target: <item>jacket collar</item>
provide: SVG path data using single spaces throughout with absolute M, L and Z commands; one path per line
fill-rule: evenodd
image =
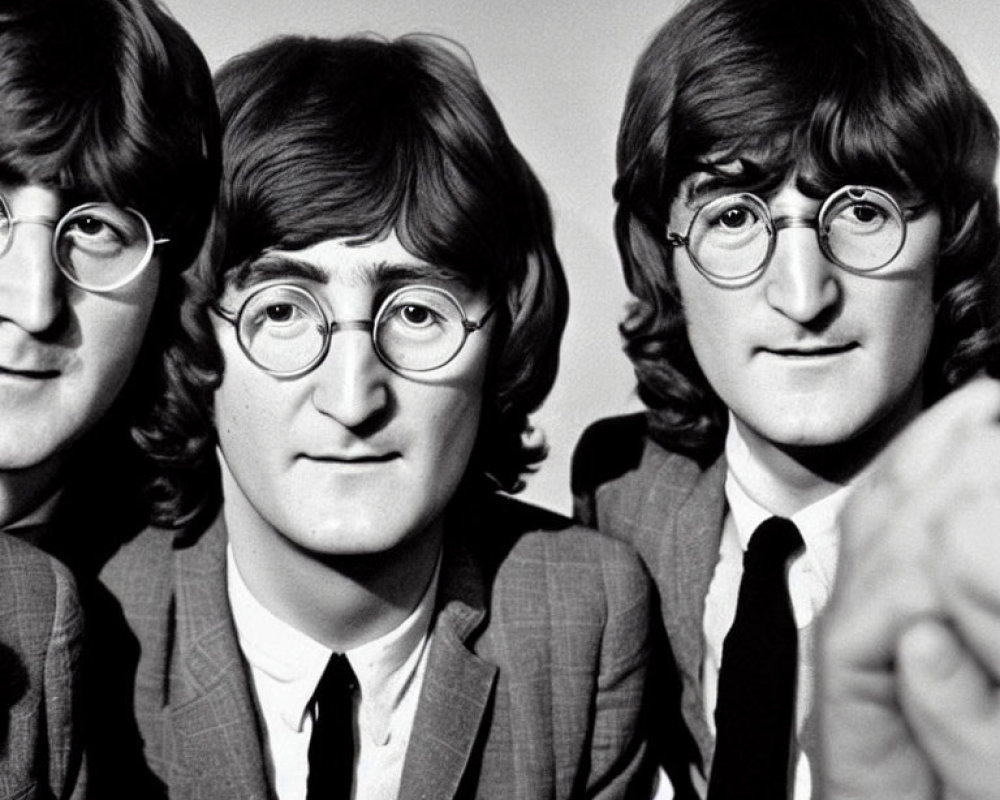
M 676 494 L 663 498 L 648 497 L 642 506 L 640 525 L 652 530 L 662 531 L 663 546 L 666 550 L 660 562 L 665 575 L 659 580 L 661 611 L 674 659 L 680 672 L 682 712 L 687 726 L 698 745 L 703 764 L 710 763 L 713 741 L 705 714 L 701 680 L 701 671 L 705 650 L 703 623 L 706 598 L 717 561 L 726 510 L 724 487 L 727 465 L 723 454 L 683 489 L 684 495 L 678 499 Z M 670 491 L 676 491 L 675 465 L 668 460 L 652 478 L 648 491 L 656 492 L 658 487 L 675 487 Z
M 172 657 L 178 659 L 169 669 L 168 699 L 173 756 L 177 772 L 170 780 L 172 797 L 223 800 L 263 800 L 270 796 L 263 755 L 263 742 L 249 678 L 241 653 L 230 612 L 226 586 L 226 530 L 221 514 L 193 545 L 175 549 L 174 569 L 176 640 Z
M 168 687 L 174 761 L 183 779 L 170 781 L 179 798 L 201 798 L 210 785 L 212 800 L 263 800 L 270 796 L 263 756 L 263 739 L 251 689 L 251 682 L 241 654 L 226 592 L 226 531 L 221 515 L 194 544 L 175 550 L 174 575 L 177 608 L 176 663 L 170 668 Z M 485 621 L 487 588 L 482 572 L 468 549 L 460 541 L 470 533 L 461 529 L 446 539 L 430 653 L 402 776 L 400 800 L 439 800 L 457 795 L 492 697 L 498 668 L 473 653 L 470 643 Z
M 399 800 L 437 800 L 456 797 L 491 701 L 498 668 L 474 653 L 470 646 L 486 618 L 486 587 L 482 571 L 462 541 L 471 531 L 452 529 L 446 538 L 431 649 L 403 771 Z

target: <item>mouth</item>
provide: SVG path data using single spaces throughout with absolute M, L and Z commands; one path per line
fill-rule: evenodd
M 300 457 L 305 460 L 322 463 L 361 467 L 389 463 L 402 455 L 394 450 L 386 453 L 374 454 L 314 454 L 304 453 Z
M 834 357 L 845 354 L 859 347 L 857 342 L 852 341 L 841 344 L 829 345 L 801 345 L 783 348 L 760 348 L 760 352 L 790 359 L 816 359 Z
M 0 365 L 0 378 L 4 376 L 29 380 L 47 380 L 57 377 L 61 372 L 57 369 L 40 369 L 7 367 Z

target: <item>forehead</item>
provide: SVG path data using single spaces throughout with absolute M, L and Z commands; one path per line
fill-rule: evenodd
M 269 249 L 260 257 L 238 268 L 228 280 L 239 289 L 265 281 L 289 279 L 309 281 L 322 284 L 335 284 L 349 288 L 372 287 L 426 280 L 454 280 L 458 278 L 455 273 L 436 266 L 409 252 L 402 244 L 394 231 L 379 239 L 369 240 L 353 237 L 342 237 L 327 239 L 302 249 L 292 250 Z

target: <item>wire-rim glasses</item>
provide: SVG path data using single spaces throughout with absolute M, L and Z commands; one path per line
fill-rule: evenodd
M 155 239 L 149 223 L 143 215 L 134 209 L 122 208 L 106 202 L 91 202 L 74 207 L 59 218 L 44 216 L 14 216 L 7 198 L 0 193 L 0 257 L 6 254 L 12 244 L 15 226 L 19 224 L 41 224 L 53 228 L 51 251 L 53 260 L 67 281 L 91 293 L 111 292 L 128 284 L 140 275 L 151 261 L 155 246 L 169 242 L 166 238 Z
M 773 216 L 765 200 L 751 193 L 735 193 L 713 199 L 698 207 L 684 235 L 667 230 L 666 239 L 669 246 L 685 247 L 693 264 L 707 280 L 722 287 L 742 287 L 754 282 L 765 270 L 774 252 L 778 230 L 790 227 L 811 227 L 816 230 L 819 246 L 829 260 L 847 271 L 864 274 L 874 272 L 890 264 L 902 250 L 905 243 L 908 222 L 924 213 L 932 205 L 928 202 L 904 208 L 887 192 L 874 186 L 847 185 L 830 194 L 823 203 L 816 217 Z
M 389 293 L 371 320 L 333 320 L 312 292 L 298 284 L 279 283 L 261 286 L 246 297 L 236 313 L 213 304 L 213 311 L 234 326 L 240 348 L 250 361 L 265 372 L 280 377 L 297 377 L 312 371 L 326 358 L 334 332 L 346 330 L 369 330 L 376 354 L 387 367 L 399 373 L 421 373 L 444 367 L 458 355 L 470 335 L 484 326 L 496 306 L 492 304 L 479 320 L 470 319 L 455 296 L 443 288 L 426 285 L 403 286 Z

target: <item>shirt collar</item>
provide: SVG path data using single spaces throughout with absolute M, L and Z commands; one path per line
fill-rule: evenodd
M 850 494 L 851 483 L 836 489 L 824 497 L 801 509 L 791 516 L 806 545 L 805 556 L 827 585 L 832 585 L 835 570 L 839 537 L 838 517 Z M 726 440 L 727 474 L 725 484 L 725 493 L 741 548 L 744 552 L 753 533 L 764 520 L 774 515 L 770 510 L 762 506 L 746 492 L 742 478 L 760 467 L 753 462 L 749 449 L 731 418 Z
M 251 666 L 266 673 L 276 683 L 283 722 L 293 729 L 301 731 L 309 710 L 310 702 L 320 678 L 333 651 L 277 617 L 257 600 L 242 579 L 230 545 L 227 549 L 227 581 L 230 602 L 241 648 Z M 440 557 L 428 586 L 410 615 L 395 628 L 377 639 L 345 652 L 359 685 L 361 705 L 360 725 L 380 744 L 388 737 L 391 716 L 410 683 L 426 643 L 435 605 L 440 568 Z

